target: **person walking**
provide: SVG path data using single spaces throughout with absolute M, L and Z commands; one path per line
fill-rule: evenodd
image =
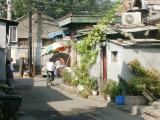
M 60 77 L 60 70 L 61 64 L 59 60 L 59 59 L 58 57 L 55 63 L 55 67 L 56 69 L 55 68 L 56 72 L 57 77 Z
M 10 62 L 11 75 L 12 80 L 14 80 L 14 75 L 13 74 L 14 70 L 13 63 L 13 59 L 11 57 Z
M 11 87 L 12 79 L 12 73 L 10 65 L 11 63 L 9 59 L 6 59 L 6 84 Z
M 54 73 L 55 67 L 54 62 L 53 64 L 51 57 L 47 63 L 46 67 L 47 71 L 47 85 L 48 87 L 51 83 L 52 87 L 53 85 L 52 81 L 54 81 Z
M 25 60 L 23 56 L 20 60 L 19 71 L 22 78 L 23 78 L 24 73 L 26 66 Z

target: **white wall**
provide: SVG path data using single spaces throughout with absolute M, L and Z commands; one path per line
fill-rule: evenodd
M 107 45 L 107 61 L 108 59 L 107 64 L 107 79 L 111 79 L 117 81 L 118 81 L 118 74 L 121 74 L 122 71 L 121 70 L 123 64 L 122 64 L 124 57 L 123 51 L 123 47 L 118 45 L 114 44 L 108 42 Z M 113 51 L 117 51 L 117 62 L 113 62 L 111 59 L 111 52 Z
M 123 70 L 127 72 L 124 73 L 124 77 L 127 79 L 130 79 L 131 77 L 128 71 L 128 68 L 124 66 L 132 60 L 137 59 L 138 59 L 140 63 L 141 63 L 143 67 L 150 69 L 155 69 L 159 71 L 160 71 L 160 48 L 151 48 L 147 47 L 149 48 L 141 48 L 125 49 L 124 55 L 125 57 L 123 65 Z
M 97 56 L 96 62 L 92 67 L 90 71 L 90 75 L 93 77 L 95 77 L 99 79 L 100 79 L 101 75 L 100 76 L 101 72 L 100 74 L 101 69 L 100 71 L 101 67 L 100 58 L 100 50 Z M 100 46 L 97 46 L 97 49 L 100 49 L 98 47 Z
M 6 78 L 6 71 L 5 73 L 6 68 L 5 63 L 6 59 L 5 50 L 3 49 L 4 50 L 0 49 L 0 80 L 5 80 Z M 0 35 L 1 33 L 0 38 L 0 47 L 4 47 L 6 44 L 6 23 L 4 22 L 0 22 Z
M 0 22 L 0 35 L 1 33 L 0 38 L 0 47 L 4 47 L 6 44 L 6 23 L 4 22 Z
M 118 74 L 123 78 L 126 80 L 129 80 L 134 77 L 134 73 L 133 75 L 128 68 L 128 63 L 132 60 L 137 59 L 141 63 L 143 67 L 150 69 L 155 69 L 160 71 L 160 48 L 148 48 L 150 47 L 142 48 L 123 48 L 122 46 L 114 44 L 115 43 L 109 43 L 107 47 L 107 54 L 108 62 L 107 67 L 108 79 L 111 79 L 116 81 L 120 80 L 118 78 Z M 118 62 L 116 63 L 112 63 L 111 60 L 111 51 L 118 51 Z

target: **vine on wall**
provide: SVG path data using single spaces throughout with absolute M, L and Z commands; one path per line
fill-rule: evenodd
M 96 46 L 102 39 L 103 34 L 108 25 L 113 21 L 115 14 L 116 10 L 119 8 L 121 1 L 122 0 L 117 0 L 111 10 L 106 13 L 105 17 L 101 18 L 103 19 L 99 21 L 97 25 L 93 27 L 92 31 L 88 34 L 88 36 L 83 39 L 80 43 L 78 43 L 76 47 L 81 59 L 80 62 L 80 66 L 76 68 L 76 73 L 80 83 L 85 84 L 83 85 L 89 84 L 90 79 L 89 75 L 89 71 L 92 65 L 95 64 L 98 53 L 98 49 L 97 51 Z

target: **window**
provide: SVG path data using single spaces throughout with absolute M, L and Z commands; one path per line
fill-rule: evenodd
M 10 26 L 9 29 L 9 34 L 10 42 L 17 42 L 17 27 L 15 26 Z
M 118 57 L 116 56 L 118 56 L 118 52 L 116 51 L 111 51 L 111 62 L 117 62 L 118 61 Z
M 28 45 L 28 39 L 26 38 L 20 38 L 19 37 L 18 42 L 19 47 L 27 47 Z

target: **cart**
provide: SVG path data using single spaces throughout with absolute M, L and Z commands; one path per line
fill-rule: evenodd
M 23 100 L 22 96 L 14 95 L 1 95 L 0 98 L 0 120 L 10 120 L 12 118 L 14 120 L 18 120 L 18 111 L 20 107 Z

